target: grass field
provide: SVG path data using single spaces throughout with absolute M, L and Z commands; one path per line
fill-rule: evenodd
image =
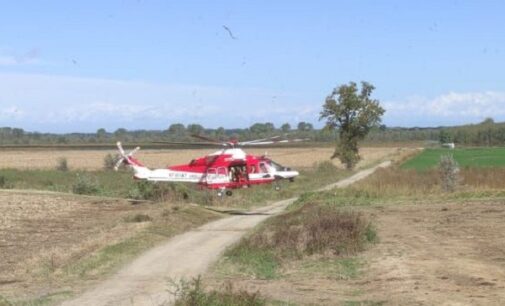
M 216 198 L 214 192 L 192 189 L 184 204 L 174 204 L 174 200 L 170 198 L 163 203 L 142 203 L 133 205 L 121 199 L 128 196 L 138 183 L 131 179 L 131 173 L 126 171 L 115 172 L 101 170 L 103 159 L 108 151 L 26 151 L 22 152 L 6 151 L 2 152 L 0 175 L 3 179 L 0 189 L 0 254 L 0 305 L 2 305 L 2 296 L 25 305 L 50 305 L 112 272 L 119 266 L 146 249 L 173 235 L 218 217 L 218 214 L 188 203 L 201 203 L 210 192 Z M 278 193 L 271 185 L 233 191 L 234 195 L 212 203 L 218 206 L 246 207 L 253 204 L 261 205 L 308 191 L 346 176 L 350 172 L 331 165 L 329 159 L 332 148 L 306 148 L 300 151 L 288 149 L 269 151 L 270 157 L 287 165 L 296 164 L 303 174 L 293 183 L 286 183 Z M 190 152 L 144 151 L 140 158 L 157 164 L 184 162 L 194 156 L 206 154 L 205 150 L 194 150 Z M 363 158 L 362 167 L 386 159 L 395 158 L 405 152 L 396 148 L 365 148 L 362 152 Z M 70 194 L 79 176 L 86 176 L 99 187 L 92 193 L 95 197 L 79 196 Z M 68 157 L 70 171 L 55 171 L 58 157 Z M 255 154 L 265 153 L 255 150 Z
M 404 163 L 402 166 L 403 169 L 408 169 L 425 170 L 431 168 L 436 167 L 440 159 L 440 156 L 446 154 L 452 154 L 461 167 L 505 167 L 505 148 L 462 148 L 460 149 L 426 149 L 420 154 Z
M 101 170 L 104 165 L 104 157 L 108 154 L 116 154 L 117 150 L 74 150 L 52 149 L 11 149 L 0 151 L 0 169 L 55 169 L 59 158 L 65 157 L 68 161 L 68 165 L 71 170 L 85 170 L 90 171 Z M 330 147 L 311 147 L 307 148 L 259 148 L 246 149 L 247 154 L 262 155 L 266 153 L 273 160 L 285 166 L 297 169 L 304 169 L 311 168 L 315 164 L 329 159 L 334 149 Z M 186 164 L 195 158 L 200 157 L 213 153 L 216 149 L 161 150 L 148 149 L 139 151 L 135 156 L 149 168 L 162 168 L 168 165 Z M 363 158 L 359 165 L 363 166 L 374 162 L 379 159 L 397 152 L 398 148 L 394 147 L 364 147 L 359 151 Z M 337 166 L 341 166 L 336 158 L 333 162 Z M 125 149 L 130 151 L 131 147 Z
M 237 288 L 261 293 L 264 298 L 300 305 L 501 305 L 505 299 L 503 288 L 505 284 L 505 240 L 503 219 L 505 212 L 503 201 L 505 193 L 505 168 L 475 167 L 463 168 L 461 186 L 453 193 L 442 192 L 437 169 L 418 171 L 414 169 L 401 169 L 397 164 L 389 168 L 380 170 L 366 179 L 344 189 L 306 193 L 288 208 L 286 213 L 270 219 L 228 250 L 204 280 L 211 289 L 230 282 Z M 373 232 L 350 231 L 350 238 L 370 237 L 374 242 L 344 256 L 326 251 L 319 254 L 304 254 L 297 256 L 284 256 L 282 247 L 291 241 L 290 252 L 295 252 L 298 248 L 315 243 L 322 246 L 346 241 L 339 232 L 355 228 L 357 218 L 345 219 L 345 226 L 340 224 L 338 232 L 332 231 L 335 220 L 324 222 L 331 217 L 330 212 L 341 218 L 348 212 L 355 212 L 354 216 L 365 216 L 372 224 Z M 314 217 L 320 224 L 311 221 L 314 212 L 306 207 L 317 207 L 325 212 Z M 345 250 L 345 244 L 340 244 L 336 250 Z

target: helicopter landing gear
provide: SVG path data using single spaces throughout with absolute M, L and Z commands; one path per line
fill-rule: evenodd
M 224 188 L 220 189 L 219 189 L 217 193 L 217 196 L 221 198 L 222 197 L 225 195 L 228 196 L 232 196 L 233 192 L 231 190 L 227 190 Z

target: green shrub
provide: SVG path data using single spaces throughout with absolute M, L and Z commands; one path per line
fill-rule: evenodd
M 59 157 L 57 161 L 56 170 L 65 172 L 69 170 L 68 163 L 67 159 L 64 157 Z
M 442 189 L 446 192 L 454 192 L 459 182 L 459 171 L 460 171 L 458 163 L 454 159 L 452 154 L 440 155 L 439 168 L 440 176 L 442 185 Z
M 239 246 L 249 249 L 256 249 L 271 250 L 281 258 L 300 257 L 317 254 L 322 255 L 342 256 L 353 255 L 364 249 L 366 243 L 377 239 L 375 230 L 361 212 L 340 209 L 330 206 L 313 204 L 309 203 L 282 215 L 277 216 L 267 221 L 264 226 L 252 235 L 242 240 Z
M 108 153 L 104 158 L 103 162 L 103 166 L 104 170 L 113 170 L 116 164 L 120 157 L 118 153 L 114 154 Z
M 134 187 L 129 191 L 128 196 L 130 198 L 139 200 L 164 201 L 175 201 L 188 200 L 190 196 L 190 191 L 188 187 L 182 184 L 174 183 L 153 182 L 145 181 L 141 181 L 136 183 Z
M 152 219 L 149 215 L 145 214 L 136 214 L 136 215 L 125 218 L 126 223 L 127 222 L 136 223 L 148 222 L 152 221 Z
M 86 174 L 79 174 L 78 172 L 75 183 L 73 184 L 72 191 L 73 193 L 77 194 L 92 195 L 97 194 L 100 192 L 100 188 L 98 183 L 97 180 Z
M 213 290 L 208 292 L 205 291 L 200 276 L 193 279 L 190 282 L 182 281 L 178 283 L 171 283 L 175 289 L 171 293 L 173 294 L 176 300 L 174 304 L 176 306 L 259 306 L 266 305 L 266 301 L 262 298 L 258 292 L 254 293 L 250 293 L 244 290 L 237 291 L 233 290 L 231 283 L 227 284 L 222 291 Z
M 0 176 L 0 189 L 9 189 L 13 188 L 13 186 L 8 180 L 5 176 L 1 175 Z

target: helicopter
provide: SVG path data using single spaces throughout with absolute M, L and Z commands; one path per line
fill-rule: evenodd
M 115 166 L 116 172 L 123 163 L 134 171 L 134 179 L 158 182 L 180 182 L 196 184 L 203 188 L 217 190 L 217 194 L 220 198 L 225 194 L 231 197 L 233 189 L 250 187 L 262 184 L 275 184 L 275 190 L 280 190 L 280 180 L 286 180 L 293 182 L 299 172 L 283 166 L 264 155 L 257 156 L 246 153 L 240 148 L 250 146 L 260 146 L 272 144 L 304 141 L 308 139 L 281 140 L 279 136 L 242 142 L 235 140 L 223 142 L 199 135 L 191 135 L 194 137 L 207 142 L 155 142 L 166 144 L 222 147 L 222 149 L 213 153 L 192 160 L 187 164 L 169 166 L 161 169 L 149 169 L 133 156 L 141 147 L 137 147 L 129 153 L 125 152 L 120 142 L 117 143 L 120 158 Z

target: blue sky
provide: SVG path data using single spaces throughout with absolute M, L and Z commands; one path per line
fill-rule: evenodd
M 246 127 L 255 122 L 292 123 L 308 121 L 320 126 L 318 115 L 325 98 L 334 86 L 352 81 L 366 80 L 376 86 L 375 96 L 387 108 L 383 122 L 389 126 L 435 126 L 478 122 L 489 116 L 498 121 L 505 121 L 505 2 L 500 1 L 175 1 L 124 0 L 120 1 L 5 1 L 0 6 L 0 126 L 17 126 L 25 129 L 54 132 L 95 131 L 102 126 L 112 131 L 120 127 L 131 129 L 165 129 L 172 123 L 200 123 L 207 127 Z

